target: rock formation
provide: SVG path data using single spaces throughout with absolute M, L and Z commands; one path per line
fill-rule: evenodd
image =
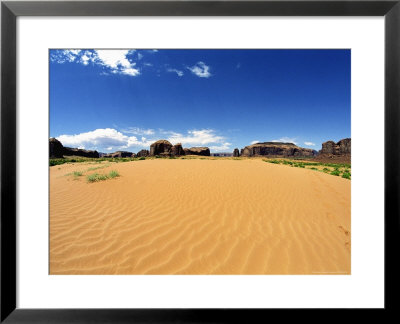
M 197 155 L 206 156 L 210 156 L 210 151 L 208 147 L 192 147 L 190 148 L 185 148 L 184 151 L 186 155 Z
M 171 155 L 176 156 L 185 155 L 185 153 L 182 147 L 181 143 L 178 143 L 173 146 L 172 145 L 171 151 Z
M 341 140 L 336 143 L 332 141 L 327 141 L 322 144 L 322 148 L 319 152 L 320 155 L 325 156 L 344 156 L 351 155 L 351 138 L 347 138 Z
M 76 156 L 92 158 L 99 158 L 99 154 L 97 151 L 74 148 L 64 147 L 61 142 L 54 138 L 50 138 L 49 141 L 49 154 L 50 158 L 62 158 L 65 156 Z
M 311 149 L 303 148 L 299 147 L 292 143 L 272 142 L 265 142 L 261 143 L 257 143 L 252 145 L 247 146 L 242 150 L 241 155 L 246 157 L 259 156 L 271 156 L 294 157 L 312 157 L 316 155 L 317 151 Z
M 172 144 L 169 141 L 165 140 L 159 140 L 154 143 L 150 145 L 150 156 L 161 155 L 170 155 L 171 153 Z
M 64 156 L 75 156 L 93 158 L 99 158 L 99 153 L 96 151 L 91 150 L 87 150 L 75 148 L 64 147 Z
M 49 143 L 49 152 L 50 158 L 63 158 L 64 148 L 60 141 L 54 138 L 50 138 Z
M 232 157 L 233 155 L 233 153 L 225 152 L 218 153 L 218 152 L 216 153 L 210 153 L 210 156 L 223 157 Z
M 136 154 L 136 157 L 145 157 L 149 156 L 149 151 L 144 149 L 140 151 Z
M 123 151 L 115 151 L 117 152 L 106 154 L 102 157 L 109 158 L 117 158 L 134 157 L 135 155 L 135 154 L 131 152 Z
M 238 148 L 235 148 L 233 152 L 233 157 L 239 157 L 240 155 L 239 156 L 239 152 Z

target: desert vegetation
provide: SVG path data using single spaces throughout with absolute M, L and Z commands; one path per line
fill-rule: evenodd
M 68 177 L 72 177 L 73 180 L 78 180 L 85 175 L 86 175 L 86 179 L 88 183 L 96 182 L 115 178 L 120 176 L 118 172 L 114 170 L 113 170 L 108 173 L 97 173 L 99 172 L 92 173 L 92 171 L 94 171 L 107 168 L 111 166 L 111 163 L 107 163 L 99 166 L 94 167 L 90 167 L 85 170 L 75 170 L 71 172 L 65 174 L 64 176 Z M 87 165 L 94 164 L 90 162 Z M 73 165 L 74 165 L 73 162 L 69 162 Z M 86 164 L 82 163 L 84 167 Z M 83 162 L 88 162 L 86 161 L 80 161 Z M 60 170 L 60 168 L 57 169 Z
M 137 158 L 96 158 L 76 157 L 66 157 L 62 158 L 56 158 L 52 159 L 52 157 L 49 161 L 49 167 L 53 166 L 60 165 L 67 163 L 83 163 L 98 164 L 103 162 L 118 163 L 128 162 L 142 160 L 146 159 L 145 157 Z
M 331 163 L 315 162 L 298 160 L 278 159 L 264 159 L 262 160 L 268 163 L 286 165 L 288 166 L 308 169 L 321 172 L 335 176 L 340 176 L 343 178 L 351 180 L 351 164 L 347 163 Z
M 119 173 L 117 171 L 113 170 L 106 174 L 102 174 L 96 173 L 88 175 L 87 176 L 87 182 L 90 183 L 95 182 L 102 181 L 119 177 Z

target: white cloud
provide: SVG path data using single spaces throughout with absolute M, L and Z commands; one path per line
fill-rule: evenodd
M 315 143 L 311 142 L 306 142 L 308 141 L 304 142 L 305 145 L 310 146 L 315 146 Z
M 231 143 L 227 142 L 223 143 L 222 145 L 218 146 L 209 146 L 210 150 L 215 151 L 225 151 L 230 150 L 230 147 Z
M 213 75 L 209 72 L 210 67 L 205 64 L 205 63 L 200 61 L 193 66 L 191 67 L 187 67 L 187 69 L 191 71 L 194 74 L 199 77 L 206 78 L 208 78 Z
M 167 71 L 167 72 L 171 72 L 175 73 L 180 77 L 184 75 L 184 72 L 180 70 L 172 68 L 168 68 Z
M 50 58 L 52 62 L 60 63 L 73 62 L 79 63 L 87 66 L 90 63 L 96 64 L 102 66 L 106 69 L 115 74 L 123 74 L 131 76 L 136 76 L 140 74 L 139 70 L 136 66 L 136 62 L 133 62 L 131 57 L 128 57 L 136 51 L 134 50 L 57 50 L 52 52 Z
M 153 129 L 144 129 L 136 127 L 129 127 L 129 128 L 121 130 L 121 132 L 130 134 L 143 135 L 154 135 L 155 133 Z
M 65 146 L 70 147 L 78 147 L 90 149 L 94 149 L 106 147 L 107 149 L 111 148 L 120 149 L 127 149 L 134 146 L 147 147 L 156 140 L 152 139 L 147 139 L 143 136 L 140 141 L 134 136 L 128 136 L 114 129 L 110 128 L 103 129 L 97 129 L 93 131 L 72 135 L 61 135 L 56 138 Z
M 50 56 L 50 60 L 53 62 L 60 63 L 60 64 L 68 62 L 74 62 L 77 58 L 79 54 L 82 51 L 78 50 L 56 50 L 58 51 L 53 51 Z
M 90 57 L 85 54 L 81 57 L 82 64 L 87 65 L 89 64 L 90 58 Z
M 133 53 L 133 50 L 98 50 L 93 52 L 96 54 L 93 60 L 94 62 L 104 66 L 110 68 L 113 73 L 119 73 L 134 76 L 140 74 L 139 70 L 135 68 L 136 63 L 131 61 L 127 56 Z
M 282 138 L 274 140 L 271 141 L 274 142 L 279 142 L 292 143 L 296 145 L 297 145 L 296 138 L 282 137 Z
M 161 129 L 156 132 L 152 129 L 144 129 L 136 127 L 131 127 L 127 129 L 119 131 L 113 128 L 98 129 L 91 131 L 73 135 L 63 134 L 56 138 L 65 146 L 74 148 L 78 147 L 86 149 L 103 151 L 120 150 L 134 150 L 139 147 L 148 149 L 151 144 L 160 139 L 167 139 L 173 144 L 181 143 L 184 147 L 201 146 L 208 146 L 212 152 L 218 152 L 230 150 L 230 144 L 225 137 L 216 134 L 214 130 L 210 129 L 194 130 L 190 130 L 183 134 L 178 132 L 162 130 Z M 143 135 L 140 138 L 133 135 Z
M 178 143 L 194 145 L 204 145 L 212 143 L 224 143 L 225 137 L 220 136 L 216 135 L 214 130 L 208 129 L 201 130 L 192 130 L 188 131 L 186 135 L 181 135 L 183 134 L 171 132 L 171 136 L 167 139 L 174 144 Z
M 260 142 L 261 141 L 255 140 L 250 143 L 252 145 Z

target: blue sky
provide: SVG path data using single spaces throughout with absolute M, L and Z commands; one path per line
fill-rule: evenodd
M 209 146 L 212 152 L 229 152 L 258 141 L 278 141 L 293 142 L 299 146 L 320 150 L 322 142 L 350 137 L 351 97 L 351 50 L 50 50 L 50 137 L 56 137 L 66 146 L 97 150 L 101 152 L 110 152 L 121 150 L 136 152 L 144 148 L 148 149 L 151 143 L 159 139 L 168 139 L 174 144 L 181 142 L 184 147 L 199 146 Z

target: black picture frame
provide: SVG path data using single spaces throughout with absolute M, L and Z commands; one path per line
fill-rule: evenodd
M 1 1 L 1 242 L 1 305 L 0 321 L 7 323 L 147 323 L 162 323 L 235 322 L 244 317 L 247 322 L 267 316 L 266 312 L 277 312 L 269 309 L 31 309 L 16 308 L 16 172 L 16 17 L 21 16 L 384 16 L 385 22 L 385 212 L 385 306 L 383 310 L 376 310 L 380 313 L 397 310 L 396 296 L 399 286 L 399 275 L 395 265 L 399 250 L 400 215 L 399 170 L 400 143 L 399 139 L 400 115 L 400 0 L 360 1 L 355 0 L 343 1 L 325 0 L 301 1 L 271 0 L 251 1 L 168 1 Z M 297 310 L 298 315 L 305 313 Z

